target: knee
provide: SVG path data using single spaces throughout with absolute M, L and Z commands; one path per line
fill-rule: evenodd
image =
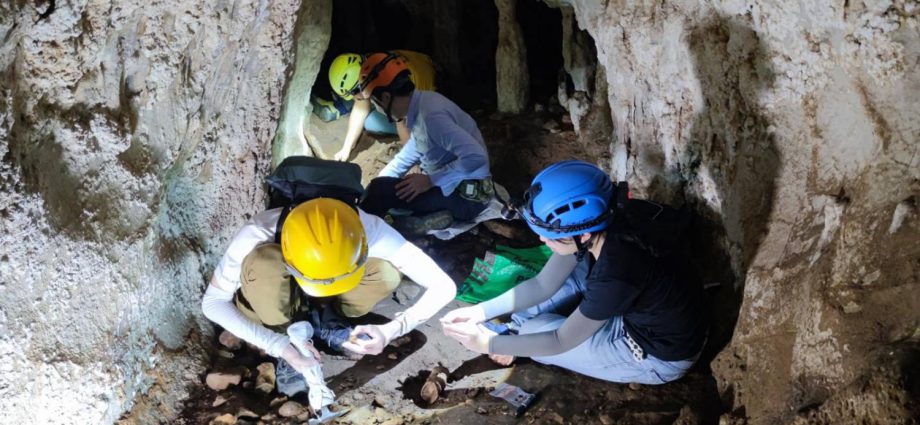
M 398 183 L 400 179 L 393 177 L 376 177 L 369 182 L 365 191 L 369 194 L 376 194 L 393 192 L 396 184 Z

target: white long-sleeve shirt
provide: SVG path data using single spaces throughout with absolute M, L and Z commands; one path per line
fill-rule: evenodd
M 258 245 L 273 242 L 277 223 L 282 209 L 278 208 L 257 214 L 237 232 L 217 266 L 210 284 L 202 299 L 202 308 L 205 316 L 240 338 L 263 349 L 270 355 L 278 357 L 289 342 L 288 336 L 274 332 L 249 319 L 240 312 L 233 301 L 234 293 L 241 287 L 241 265 L 246 256 Z M 432 259 L 414 245 L 406 240 L 379 217 L 367 214 L 359 209 L 359 217 L 364 227 L 368 243 L 368 256 L 388 261 L 404 274 L 427 290 L 417 303 L 405 311 L 400 318 L 400 323 L 389 328 L 399 330 L 396 336 L 406 333 L 419 324 L 427 320 L 454 298 L 456 291 L 454 283 Z

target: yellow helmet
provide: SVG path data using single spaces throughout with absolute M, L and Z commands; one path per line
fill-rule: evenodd
M 352 99 L 354 89 L 358 83 L 363 59 L 361 55 L 350 53 L 345 53 L 336 57 L 331 64 L 329 71 L 329 82 L 334 92 L 346 100 Z
M 286 267 L 302 289 L 310 296 L 323 297 L 338 295 L 346 292 L 357 286 L 364 275 L 368 249 L 365 231 L 356 210 L 341 201 L 329 198 L 317 198 L 305 202 L 292 209 L 284 221 L 281 231 L 281 248 Z

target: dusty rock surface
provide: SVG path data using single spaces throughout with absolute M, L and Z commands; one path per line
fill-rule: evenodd
M 669 201 L 686 200 L 706 218 L 719 238 L 710 245 L 709 280 L 722 282 L 720 311 L 711 338 L 724 339 L 737 319 L 734 337 L 712 366 L 732 417 L 761 424 L 810 419 L 831 423 L 876 421 L 874 411 L 900 421 L 918 414 L 916 383 L 920 314 L 920 219 L 916 214 L 920 185 L 920 60 L 920 7 L 909 1 L 810 2 L 797 8 L 783 2 L 699 2 L 635 3 L 572 0 L 565 2 L 596 43 L 599 62 L 605 69 L 613 124 L 613 175 L 629 178 L 637 195 Z M 735 312 L 723 308 L 733 302 L 741 304 Z M 878 367 L 892 368 L 889 374 L 878 374 Z
M 261 182 L 269 166 L 270 143 L 277 124 L 299 1 L 246 2 L 120 1 L 71 1 L 3 2 L 0 7 L 0 183 L 0 402 L 0 423 L 112 423 L 133 407 L 135 414 L 125 418 L 126 423 L 153 423 L 176 414 L 177 401 L 186 397 L 190 382 L 202 382 L 212 327 L 200 314 L 200 296 L 228 236 L 264 203 Z

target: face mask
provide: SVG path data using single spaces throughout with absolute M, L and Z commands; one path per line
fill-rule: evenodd
M 376 97 L 371 97 L 370 100 L 372 104 L 377 112 L 384 115 L 385 116 L 387 115 L 385 109 L 379 102 Z

